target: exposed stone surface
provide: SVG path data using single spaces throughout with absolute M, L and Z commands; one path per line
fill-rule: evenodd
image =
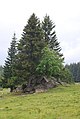
M 53 79 L 49 79 L 45 77 L 38 77 L 38 80 L 37 78 L 35 82 L 37 83 L 32 83 L 34 82 L 34 79 L 31 83 L 31 86 L 33 86 L 36 93 L 37 92 L 43 92 L 51 88 L 53 88 L 57 86 L 58 84 L 56 81 L 55 77 L 53 81 Z M 34 84 L 34 86 L 32 85 Z
M 19 92 L 28 93 L 26 94 L 30 93 L 28 94 L 35 93 L 44 92 L 51 88 L 53 88 L 59 85 L 60 83 L 62 86 L 63 83 L 59 80 L 58 80 L 55 78 L 54 77 L 48 78 L 44 76 L 45 77 L 37 77 L 33 76 L 31 77 L 30 78 L 30 79 L 28 83 L 21 85 L 23 86 L 18 86 L 15 90 L 14 88 L 14 92 Z

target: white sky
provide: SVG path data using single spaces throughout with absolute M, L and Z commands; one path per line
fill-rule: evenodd
M 56 26 L 56 32 L 58 39 L 59 43 L 60 41 L 60 45 L 62 48 L 62 52 L 64 55 L 65 59 L 65 63 L 69 63 L 78 62 L 80 61 L 80 54 L 79 56 L 80 50 L 80 0 L 28 0 L 0 0 L 0 65 L 2 64 L 3 66 L 4 62 L 5 58 L 6 60 L 8 48 L 10 47 L 10 42 L 12 41 L 12 37 L 14 32 L 16 33 L 17 39 L 20 39 L 23 29 L 27 22 L 27 21 L 32 13 L 34 12 L 37 16 L 39 18 L 42 20 L 46 13 L 49 15 L 53 22 L 55 22 Z

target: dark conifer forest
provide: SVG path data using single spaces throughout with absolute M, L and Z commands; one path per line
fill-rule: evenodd
M 76 63 L 73 63 L 69 65 L 64 66 L 67 68 L 68 68 L 72 75 L 74 80 L 74 82 L 80 82 L 80 62 Z

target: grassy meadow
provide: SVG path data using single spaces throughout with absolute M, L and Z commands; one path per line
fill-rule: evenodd
M 80 119 L 80 84 L 76 84 L 74 85 L 70 85 L 66 87 L 59 86 L 59 87 L 52 89 L 47 92 L 34 94 L 26 95 L 18 95 L 9 93 L 9 90 L 5 89 L 0 91 L 0 119 Z

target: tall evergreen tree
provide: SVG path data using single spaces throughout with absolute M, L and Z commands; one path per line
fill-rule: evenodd
M 4 83 L 5 81 L 4 86 L 7 86 L 11 88 L 13 84 L 14 81 L 13 80 L 14 75 L 15 71 L 15 56 L 17 51 L 16 48 L 16 35 L 14 32 L 14 36 L 13 36 L 11 44 L 9 49 L 8 50 L 8 56 L 5 61 L 4 70 Z
M 4 75 L 3 74 L 3 68 L 4 67 L 0 66 L 0 76 Z
M 62 56 L 61 52 L 60 54 L 61 49 L 60 44 L 57 39 L 56 33 L 54 29 L 55 28 L 55 24 L 51 21 L 49 16 L 47 14 L 44 18 L 43 23 L 42 21 L 42 26 L 44 33 L 44 38 L 46 43 L 49 47 L 50 48 L 58 52 L 60 56 L 61 55 Z
M 3 75 L 3 68 L 4 67 L 0 66 L 0 87 L 2 87 L 2 83 Z
M 18 56 L 17 54 L 18 60 L 17 71 L 17 75 L 19 80 L 24 82 L 26 80 L 27 80 L 30 75 L 34 75 L 36 70 L 36 67 L 40 60 L 41 56 L 41 51 L 43 48 L 44 47 L 43 34 L 42 28 L 41 28 L 39 19 L 36 17 L 34 13 L 33 13 L 29 19 L 27 25 L 24 27 L 22 37 L 19 42 L 18 47 Z

